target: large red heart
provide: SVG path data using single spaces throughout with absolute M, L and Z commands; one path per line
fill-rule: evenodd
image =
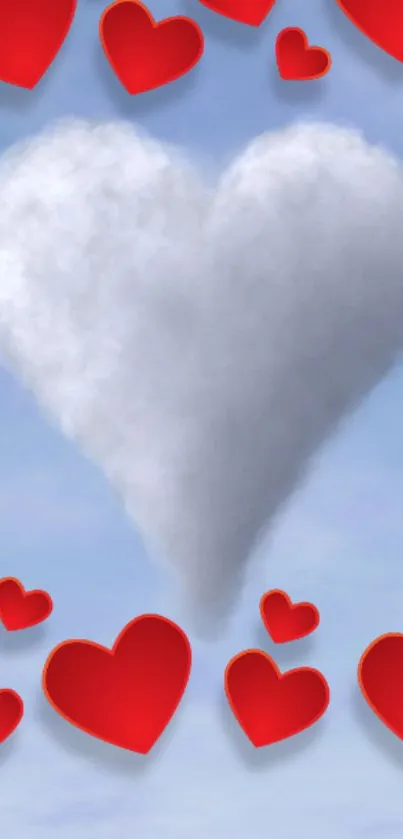
M 318 610 L 313 604 L 307 602 L 293 603 L 287 594 L 281 590 L 272 590 L 265 593 L 260 600 L 260 611 L 263 622 L 272 639 L 276 643 L 284 643 L 296 640 L 312 633 L 319 626 L 320 616 Z
M 24 706 L 21 697 L 14 691 L 10 689 L 0 689 L 0 743 L 4 742 L 13 732 L 17 727 L 21 720 L 24 712 Z
M 270 656 L 259 650 L 247 650 L 234 657 L 227 666 L 225 673 L 225 690 L 229 704 L 240 725 L 255 747 L 262 747 L 295 735 L 314 724 L 325 712 L 329 703 L 329 687 L 323 675 L 317 670 L 306 667 L 298 668 L 281 674 L 277 666 Z
M 391 633 L 379 637 L 369 645 L 361 657 L 358 667 L 358 679 L 361 690 L 368 704 L 385 725 L 395 733 L 399 738 L 403 739 L 403 635 L 398 633 Z
M 130 94 L 142 93 L 169 83 L 188 72 L 199 60 L 203 54 L 204 40 L 201 30 L 195 22 L 188 18 L 179 16 L 168 18 L 157 24 L 146 6 L 135 0 L 118 0 L 105 10 L 100 21 L 100 36 L 104 51 L 119 80 Z
M 34 88 L 54 60 L 68 33 L 76 10 L 77 0 L 0 0 L 0 79 L 5 82 L 30 89 Z
M 219 14 L 240 22 L 254 26 L 259 26 L 263 21 L 274 6 L 276 0 L 200 0 L 201 3 Z
M 339 6 L 346 15 L 357 28 L 380 48 L 398 60 L 403 62 L 403 5 L 402 0 L 337 0 Z
M 290 27 L 282 30 L 277 36 L 275 49 L 278 68 L 280 76 L 285 80 L 312 80 L 324 76 L 329 70 L 332 64 L 330 53 L 324 48 L 317 46 L 309 46 L 307 36 L 302 29 L 295 27 Z
M 69 640 L 58 645 L 50 654 L 43 670 L 43 689 L 48 700 L 58 713 L 75 726 L 100 739 L 126 749 L 144 754 L 148 752 L 167 726 L 179 704 L 188 682 L 191 665 L 191 648 L 185 633 L 173 622 L 158 615 L 143 615 L 129 622 L 120 633 L 111 650 L 91 641 Z
M 26 591 L 20 581 L 12 577 L 0 579 L 0 618 L 7 630 L 12 631 L 25 629 L 33 626 L 47 619 L 52 611 L 53 607 L 52 599 L 46 591 L 36 590 Z

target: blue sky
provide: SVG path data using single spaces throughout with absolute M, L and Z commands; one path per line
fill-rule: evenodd
M 213 645 L 196 642 L 185 622 L 170 575 L 153 564 L 104 476 L 44 419 L 30 395 L 5 371 L 0 371 L 0 523 L 2 542 L 0 575 L 16 575 L 29 587 L 46 587 L 54 597 L 55 611 L 47 625 L 17 637 L 0 634 L 1 685 L 19 690 L 27 707 L 21 728 L 0 750 L 2 779 L 1 820 L 6 839 L 61 837 L 107 839 L 134 834 L 146 839 L 181 839 L 190 835 L 218 839 L 262 839 L 270 832 L 283 839 L 298 831 L 300 837 L 394 837 L 403 834 L 401 791 L 403 764 L 401 745 L 370 715 L 355 687 L 356 662 L 365 647 L 378 633 L 403 630 L 403 583 L 401 505 L 403 494 L 403 448 L 401 442 L 403 371 L 398 367 L 317 456 L 310 478 L 265 541 L 226 633 Z M 206 39 L 205 57 L 194 72 L 169 87 L 132 100 L 119 85 L 105 59 L 98 39 L 98 20 L 103 8 L 99 0 L 81 0 L 68 41 L 48 74 L 34 92 L 0 86 L 0 145 L 4 148 L 61 117 L 73 115 L 105 119 L 123 118 L 139 123 L 157 137 L 178 143 L 193 155 L 221 168 L 232 154 L 259 133 L 308 116 L 361 127 L 367 137 L 403 156 L 403 68 L 359 35 L 331 0 L 280 0 L 263 27 L 256 31 L 222 19 L 192 0 L 149 0 L 149 7 L 157 18 L 179 13 L 192 15 L 202 26 Z M 160 612 L 180 621 L 193 641 L 194 665 L 189 691 L 173 725 L 147 759 L 117 751 L 70 728 L 47 707 L 40 693 L 41 666 L 53 645 L 69 636 L 89 637 L 109 646 L 128 619 L 147 610 Z M 244 647 L 260 645 L 273 652 L 258 623 L 258 599 L 266 587 L 285 587 L 294 599 L 312 599 L 320 608 L 323 623 L 314 637 L 275 654 L 282 668 L 308 664 L 321 668 L 330 682 L 332 706 L 321 724 L 297 738 L 261 753 L 253 751 L 226 711 L 222 696 L 222 672 L 229 658 Z M 276 75 L 272 46 L 277 32 L 287 25 L 303 26 L 312 42 L 325 46 L 333 55 L 333 71 L 320 82 L 303 84 L 283 82 Z

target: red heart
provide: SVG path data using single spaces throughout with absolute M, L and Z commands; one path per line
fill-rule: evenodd
M 276 643 L 284 643 L 296 640 L 312 633 L 319 626 L 320 616 L 318 610 L 314 605 L 308 602 L 304 602 L 293 604 L 288 595 L 283 590 L 271 590 L 264 594 L 260 601 L 260 611 L 263 622 L 272 639 Z
M 143 615 L 129 622 L 120 633 L 111 650 L 91 641 L 69 640 L 58 645 L 50 654 L 43 670 L 43 689 L 48 700 L 58 713 L 71 723 L 89 734 L 119 747 L 144 754 L 149 751 L 167 726 L 179 704 L 188 682 L 191 665 L 191 648 L 185 633 L 173 622 L 158 615 Z
M 0 743 L 4 742 L 13 732 L 19 724 L 22 718 L 24 711 L 24 706 L 21 697 L 14 691 L 10 689 L 0 689 Z
M 10 631 L 25 629 L 42 622 L 48 618 L 53 608 L 53 603 L 51 597 L 46 591 L 38 590 L 34 590 L 26 592 L 22 584 L 18 579 L 12 577 L 0 579 L 0 617 L 6 629 Z
M 201 3 L 216 12 L 222 15 L 242 23 L 248 24 L 254 26 L 259 26 L 264 20 L 275 4 L 276 0 L 200 0 Z
M 346 15 L 357 28 L 380 48 L 398 60 L 403 62 L 403 5 L 401 0 L 337 0 L 339 6 Z
M 301 28 L 290 27 L 282 30 L 277 37 L 275 49 L 278 68 L 280 76 L 286 80 L 312 80 L 324 76 L 329 70 L 331 66 L 331 54 L 322 47 L 315 46 L 309 47 L 306 34 Z
M 188 72 L 201 58 L 204 48 L 204 37 L 198 25 L 187 17 L 172 17 L 156 23 L 146 6 L 135 0 L 118 0 L 105 10 L 100 21 L 100 36 L 104 51 L 119 80 L 130 94 L 137 94 L 159 87 L 176 79 Z
M 10 84 L 32 89 L 39 81 L 54 60 L 66 37 L 72 23 L 78 0 L 0 0 L 0 79 Z
M 368 704 L 385 725 L 395 733 L 399 738 L 403 739 L 403 635 L 398 633 L 390 633 L 379 637 L 369 645 L 361 657 L 358 667 L 358 679 L 361 690 Z
M 323 675 L 318 671 L 307 667 L 299 668 L 281 674 L 275 662 L 266 654 L 259 650 L 247 650 L 234 657 L 227 666 L 225 673 L 225 690 L 229 704 L 240 725 L 255 747 L 265 746 L 292 736 L 311 726 L 325 713 L 329 703 L 329 687 Z

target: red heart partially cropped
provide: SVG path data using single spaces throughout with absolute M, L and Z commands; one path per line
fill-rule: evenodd
M 229 704 L 240 725 L 255 747 L 262 747 L 293 736 L 314 724 L 325 712 L 329 703 L 329 687 L 324 677 L 319 671 L 306 667 L 298 668 L 281 674 L 275 662 L 266 654 L 259 650 L 247 650 L 234 657 L 227 666 L 225 674 L 225 690 Z
M 318 46 L 309 46 L 307 36 L 301 28 L 290 27 L 282 30 L 277 37 L 275 50 L 277 63 L 280 76 L 285 80 L 311 80 L 320 78 L 328 72 L 331 66 L 331 56 L 327 50 Z
M 0 81 L 30 89 L 34 88 L 54 60 L 68 33 L 75 13 L 77 0 L 0 0 Z
M 399 61 L 403 61 L 403 5 L 402 0 L 337 0 L 339 6 L 355 26 L 374 43 L 383 50 Z
M 358 667 L 358 682 L 365 699 L 374 712 L 389 729 L 400 738 L 403 739 L 403 635 L 398 633 L 391 633 L 379 637 L 369 645 L 361 657 Z
M 100 21 L 100 37 L 104 51 L 119 80 L 130 94 L 142 93 L 169 83 L 188 72 L 199 60 L 203 54 L 204 44 L 203 34 L 197 24 L 189 18 L 179 16 L 169 18 L 156 23 L 146 6 L 135 0 L 118 0 L 105 10 Z
M 69 640 L 60 644 L 51 653 L 43 670 L 43 690 L 48 700 L 55 710 L 69 722 L 89 734 L 119 747 L 144 754 L 148 752 L 167 726 L 179 704 L 188 682 L 191 665 L 191 648 L 186 635 L 176 624 L 158 615 L 144 615 L 134 619 L 122 630 L 111 650 L 91 641 Z
M 23 702 L 20 696 L 14 691 L 10 689 L 0 689 L 0 743 L 4 742 L 13 732 L 19 724 L 23 716 L 24 710 Z
M 200 0 L 201 3 L 217 13 L 239 22 L 253 26 L 259 26 L 267 16 L 275 4 L 276 0 Z
M 52 611 L 53 607 L 53 603 L 50 596 L 46 591 L 38 590 L 25 591 L 24 587 L 18 579 L 9 577 L 0 580 L 0 618 L 8 632 L 25 629 L 33 626 L 46 620 Z
M 320 618 L 319 611 L 312 603 L 304 602 L 293 604 L 288 595 L 283 590 L 271 590 L 264 594 L 260 601 L 260 611 L 263 622 L 272 639 L 276 643 L 284 643 L 293 641 L 308 635 L 314 631 L 319 624 Z

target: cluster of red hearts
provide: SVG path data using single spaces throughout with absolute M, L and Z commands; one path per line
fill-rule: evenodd
M 172 17 L 156 22 L 146 6 L 136 0 L 117 0 L 104 10 L 99 23 L 100 40 L 108 61 L 121 83 L 131 95 L 142 93 L 174 81 L 188 72 L 200 61 L 204 52 L 204 36 L 199 26 L 191 18 L 180 16 Z M 78 0 L 0 0 L 0 79 L 10 84 L 33 89 L 54 60 L 70 30 L 75 14 Z M 403 3 L 399 0 L 335 0 L 352 23 L 378 46 L 398 60 L 403 62 Z M 331 55 L 322 47 L 309 45 L 306 33 L 298 27 L 288 27 L 278 34 L 275 44 L 275 55 L 280 76 L 287 80 L 312 80 L 324 76 L 331 67 Z M 193 0 L 209 8 L 212 12 L 246 25 L 259 27 L 279 0 Z
M 59 715 L 88 734 L 118 747 L 142 754 L 149 752 L 170 722 L 181 701 L 190 677 L 192 658 L 190 642 L 182 629 L 167 617 L 147 614 L 135 618 L 123 628 L 111 650 L 89 640 L 67 640 L 56 646 L 49 655 L 43 669 L 42 686 L 46 699 Z M 281 673 L 274 660 L 262 650 L 248 649 L 231 658 L 225 670 L 224 687 L 228 702 L 243 731 L 255 747 L 263 747 L 293 736 L 310 727 L 322 717 L 328 708 L 330 695 L 326 679 L 320 671 L 307 666 Z M 358 682 L 365 699 L 376 714 L 398 737 L 403 738 L 403 634 L 391 633 L 377 638 L 364 652 L 358 665 Z M 293 603 L 283 590 L 270 590 L 263 595 L 260 602 L 261 618 L 273 641 L 278 644 L 289 643 L 311 634 L 319 626 L 319 612 L 312 603 Z M 7 633 L 25 630 L 46 620 L 52 612 L 53 604 L 48 593 L 40 590 L 26 591 L 20 581 L 14 578 L 0 579 L 0 618 Z M 24 714 L 23 700 L 14 690 L 0 688 L 0 744 L 16 730 Z

